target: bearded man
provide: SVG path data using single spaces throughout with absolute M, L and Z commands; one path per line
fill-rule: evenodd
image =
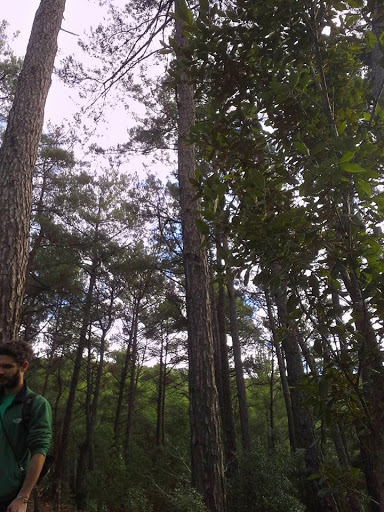
M 25 512 L 33 489 L 37 482 L 43 467 L 50 443 L 52 418 L 50 406 L 46 399 L 40 395 L 35 395 L 27 385 L 24 376 L 33 357 L 31 345 L 23 341 L 13 341 L 0 344 L 0 512 Z M 28 403 L 29 414 L 27 418 L 25 412 Z

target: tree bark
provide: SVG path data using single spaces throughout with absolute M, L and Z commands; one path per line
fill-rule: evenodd
M 175 37 L 178 49 L 177 54 L 178 61 L 182 68 L 177 86 L 178 126 L 178 175 L 180 187 L 180 197 L 183 239 L 183 257 L 186 280 L 186 297 L 188 329 L 189 379 L 191 433 L 192 484 L 201 495 L 209 511 L 214 512 L 224 512 L 226 508 L 223 455 L 220 431 L 220 415 L 214 369 L 214 353 L 209 292 L 209 274 L 206 250 L 202 246 L 203 238 L 196 225 L 198 204 L 196 197 L 196 192 L 191 183 L 191 179 L 195 177 L 195 155 L 194 146 L 188 142 L 189 132 L 195 121 L 195 112 L 193 87 L 187 76 L 185 59 L 183 50 L 187 43 L 184 31 L 184 22 L 177 16 Z M 176 13 L 180 2 L 176 0 Z
M 285 355 L 287 366 L 288 382 L 292 407 L 297 447 L 305 450 L 305 459 L 306 469 L 308 476 L 319 473 L 322 461 L 322 455 L 317 436 L 314 419 L 311 411 L 306 402 L 306 398 L 304 392 L 301 388 L 304 376 L 302 357 L 297 334 L 297 329 L 290 321 L 288 316 L 286 303 L 287 301 L 285 286 L 283 285 L 275 294 L 276 302 L 280 324 L 285 331 L 284 337 L 282 343 Z M 311 480 L 308 487 L 309 499 L 315 510 L 319 512 L 333 512 L 337 510 L 337 505 L 334 498 L 331 494 L 323 496 L 317 495 L 323 486 L 315 480 Z
M 236 386 L 238 399 L 240 423 L 243 454 L 249 452 L 251 446 L 251 442 L 249 430 L 249 424 L 247 400 L 241 353 L 241 348 L 238 328 L 236 307 L 233 278 L 227 268 L 227 272 L 226 276 L 229 305 L 230 329 L 231 332 L 232 344 L 235 366 Z
M 131 324 L 127 346 L 124 361 L 123 367 L 121 371 L 119 386 L 118 400 L 115 413 L 114 424 L 114 440 L 116 444 L 119 436 L 120 426 L 120 421 L 126 381 L 128 374 L 131 357 L 133 337 L 136 322 L 138 322 L 138 311 L 139 305 L 135 304 L 132 316 Z
M 37 150 L 43 124 L 44 110 L 57 50 L 57 38 L 61 26 L 66 0 L 42 0 L 36 13 L 22 71 L 19 78 L 12 108 L 10 112 L 8 122 L 0 152 L 0 291 L 0 341 L 17 338 L 20 320 L 21 307 L 24 293 L 29 251 L 29 237 L 32 200 L 32 178 L 37 156 Z
M 277 358 L 281 383 L 286 408 L 288 424 L 288 430 L 291 450 L 295 453 L 297 447 L 292 406 L 290 397 L 285 365 L 277 333 L 276 324 L 272 308 L 272 302 L 270 297 L 268 291 L 264 290 L 267 306 L 269 324 L 272 334 L 273 341 L 276 351 Z
M 369 507 L 372 512 L 380 512 L 384 506 L 384 417 L 383 413 L 384 393 L 383 356 L 372 323 L 371 316 L 356 275 L 352 272 L 343 274 L 344 283 L 351 298 L 354 322 L 361 339 L 359 350 L 359 369 L 363 386 L 363 395 L 369 416 L 365 425 L 359 425 L 357 431 L 360 443 L 360 450 L 369 494 L 372 500 Z
M 92 263 L 90 271 L 90 279 L 84 306 L 82 323 L 79 335 L 79 340 L 76 352 L 75 362 L 63 421 L 61 437 L 56 453 L 57 454 L 55 471 L 54 475 L 56 499 L 58 510 L 60 510 L 61 504 L 61 486 L 63 477 L 63 473 L 65 465 L 65 458 L 69 439 L 70 427 L 74 403 L 82 364 L 83 354 L 87 341 L 87 334 L 91 319 L 91 311 L 92 307 L 93 293 L 96 284 L 98 264 L 99 265 L 97 258 Z
M 218 392 L 219 404 L 221 414 L 225 464 L 225 470 L 227 478 L 231 478 L 236 471 L 237 465 L 237 449 L 235 425 L 232 402 L 232 397 L 229 360 L 227 341 L 225 301 L 225 292 L 223 283 L 219 281 L 217 294 L 213 285 L 213 271 L 211 271 L 211 298 L 213 329 L 213 333 L 215 346 L 215 368 L 216 384 Z M 217 262 L 220 273 L 221 271 L 221 265 Z M 217 242 L 218 246 L 221 243 Z
M 137 361 L 138 327 L 138 315 L 135 321 L 132 339 L 132 351 L 130 361 L 131 368 L 130 369 L 130 377 L 128 395 L 128 411 L 125 435 L 124 456 L 125 462 L 127 469 L 130 461 L 130 443 L 133 424 L 134 413 L 135 409 L 135 403 L 137 384 L 137 380 L 136 376 L 137 372 Z

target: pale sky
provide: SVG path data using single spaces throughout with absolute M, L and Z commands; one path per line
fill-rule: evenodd
M 4 19 L 9 23 L 8 32 L 9 36 L 18 31 L 21 33 L 15 40 L 10 42 L 13 52 L 22 57 L 25 53 L 35 13 L 41 0 L 14 0 L 10 2 L 2 0 L 3 4 L 0 13 L 0 20 Z M 91 26 L 95 27 L 107 17 L 106 7 L 100 7 L 97 0 L 67 0 L 62 28 L 81 37 L 89 30 Z M 45 112 L 45 123 L 50 121 L 54 124 L 59 124 L 66 118 L 70 122 L 71 116 L 79 110 L 80 102 L 77 92 L 64 84 L 54 75 L 48 97 Z M 117 108 L 107 108 L 107 122 L 100 127 L 97 143 L 104 147 L 118 143 L 127 142 L 126 129 L 133 126 L 133 122 L 125 110 Z M 74 53 L 81 54 L 77 37 L 66 32 L 60 31 L 58 41 L 58 52 L 56 60 L 56 65 L 66 56 Z M 150 165 L 148 158 L 136 157 L 131 161 L 137 171 L 141 172 L 145 166 Z M 130 102 L 130 108 L 137 113 L 142 112 L 134 102 Z M 163 176 L 172 170 L 163 168 L 158 170 Z M 124 6 L 124 0 L 115 0 L 116 4 L 120 3 Z

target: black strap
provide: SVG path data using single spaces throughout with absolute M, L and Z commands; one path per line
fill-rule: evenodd
M 29 393 L 25 398 L 22 405 L 22 423 L 25 429 L 28 431 L 31 418 L 32 414 L 31 414 L 33 402 L 36 395 L 35 393 Z

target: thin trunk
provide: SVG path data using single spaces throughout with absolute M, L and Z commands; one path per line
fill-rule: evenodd
M 75 497 L 76 507 L 80 510 L 84 510 L 87 506 L 87 491 L 85 487 L 85 482 L 86 474 L 88 469 L 87 464 L 87 456 L 89 448 L 89 438 L 90 426 L 92 422 L 91 415 L 92 378 L 92 350 L 91 340 L 92 334 L 91 325 L 89 326 L 88 341 L 88 350 L 86 374 L 87 387 L 86 388 L 86 395 L 84 408 L 85 414 L 85 426 L 86 424 L 85 438 L 79 447 L 79 451 L 77 467 L 77 476 L 75 482 Z
M 130 378 L 128 394 L 128 412 L 125 435 L 124 456 L 125 463 L 127 468 L 130 462 L 130 446 L 134 415 L 136 394 L 137 382 L 137 361 L 138 327 L 138 315 L 134 327 L 132 342 L 132 353 L 130 363 Z
M 90 273 L 90 279 L 84 306 L 82 324 L 79 335 L 79 339 L 69 392 L 62 428 L 61 439 L 57 449 L 57 454 L 54 478 L 55 482 L 56 502 L 59 511 L 61 506 L 61 486 L 63 477 L 63 473 L 65 465 L 65 460 L 69 439 L 70 427 L 77 387 L 79 379 L 83 356 L 83 352 L 87 343 L 87 334 L 90 323 L 93 294 L 97 277 L 98 261 L 95 259 L 92 263 Z
M 91 420 L 88 426 L 89 431 L 88 436 L 89 441 L 88 446 L 89 451 L 88 456 L 88 463 L 89 471 L 93 471 L 95 465 L 94 461 L 95 457 L 94 434 L 96 426 L 98 407 L 104 364 L 104 358 L 107 340 L 107 335 L 112 326 L 113 320 L 113 309 L 115 298 L 114 289 L 111 290 L 110 300 L 106 314 L 106 323 L 104 326 L 101 320 L 99 322 L 102 333 L 101 334 L 99 356 L 99 362 L 97 366 L 93 396 L 90 412 L 90 418 Z
M 55 329 L 52 336 L 52 343 L 47 364 L 47 368 L 46 368 L 44 381 L 41 393 L 44 397 L 45 396 L 49 381 L 49 378 L 52 372 L 53 368 L 52 368 L 54 360 L 58 345 L 58 340 L 57 342 L 59 324 L 60 316 L 60 308 L 58 308 L 55 320 Z
M 234 358 L 237 394 L 238 400 L 243 454 L 249 452 L 251 446 L 251 442 L 249 430 L 249 426 L 248 409 L 244 376 L 240 340 L 238 328 L 235 293 L 234 290 L 233 278 L 228 270 L 226 276 L 229 304 L 230 329 L 232 341 L 232 347 Z
M 209 289 L 209 271 L 206 251 L 202 244 L 203 240 L 196 223 L 198 206 L 195 190 L 191 182 L 195 175 L 195 157 L 194 146 L 188 142 L 189 132 L 195 121 L 194 90 L 185 70 L 188 66 L 183 50 L 187 45 L 184 22 L 179 15 L 175 21 L 175 36 L 177 47 L 177 57 L 181 70 L 177 86 L 178 130 L 178 174 L 180 189 L 180 199 L 183 241 L 183 256 L 186 281 L 186 299 L 188 326 L 189 380 L 191 431 L 192 485 L 202 497 L 210 512 L 226 512 L 223 453 L 220 432 L 220 414 L 214 370 L 214 351 L 211 320 Z M 175 0 L 176 13 L 180 6 L 180 1 Z
M 158 382 L 157 405 L 156 430 L 156 445 L 158 446 L 162 445 L 163 437 L 162 427 L 163 425 L 162 417 L 163 409 L 163 395 L 165 391 L 164 386 L 164 364 L 163 357 L 164 347 L 163 330 L 161 327 L 160 332 L 161 339 L 159 367 Z
M 118 401 L 117 403 L 114 421 L 114 439 L 116 443 L 119 436 L 121 414 L 126 382 L 127 377 L 129 369 L 129 365 L 131 358 L 133 338 L 135 326 L 137 321 L 138 310 L 138 305 L 136 304 L 132 313 L 132 318 L 130 331 L 125 355 L 123 367 L 121 373 L 119 385 Z
M 18 80 L 15 96 L 0 151 L 0 303 L 0 341 L 17 338 L 19 327 L 22 301 L 24 293 L 29 252 L 30 219 L 32 203 L 32 178 L 37 156 L 37 149 L 42 130 L 45 104 L 51 82 L 51 77 L 57 49 L 57 38 L 61 26 L 66 0 L 42 0 L 36 13 L 25 57 L 22 71 Z
M 271 349 L 271 374 L 269 386 L 270 386 L 269 393 L 270 391 L 269 412 L 269 424 L 270 428 L 269 445 L 272 452 L 275 446 L 275 441 L 274 418 L 274 344 L 272 344 Z
M 163 388 L 161 408 L 161 442 L 164 447 L 165 445 L 165 404 L 166 396 L 167 374 L 167 366 L 168 344 L 168 332 L 167 334 L 167 339 L 165 349 L 165 354 L 163 368 Z
M 274 346 L 275 346 L 278 363 L 280 377 L 287 414 L 289 438 L 291 450 L 295 452 L 297 448 L 292 408 L 289 391 L 289 387 L 286 374 L 286 370 L 283 357 L 280 346 L 280 343 L 277 334 L 276 322 L 273 314 L 271 298 L 266 290 L 264 292 L 267 304 L 268 318 L 272 334 Z
M 305 459 L 306 469 L 308 476 L 319 473 L 322 462 L 322 456 L 316 433 L 315 423 L 310 409 L 307 403 L 305 395 L 302 387 L 304 375 L 301 352 L 298 340 L 296 327 L 290 323 L 287 311 L 287 300 L 286 289 L 283 287 L 275 293 L 277 309 L 280 323 L 285 332 L 282 344 L 284 351 L 287 364 L 288 383 L 290 391 L 297 447 L 305 450 Z M 316 480 L 311 480 L 308 486 L 309 499 L 312 505 L 316 507 L 316 510 L 323 512 L 333 512 L 337 510 L 337 505 L 332 495 L 319 496 L 318 493 L 323 486 Z
M 223 283 L 219 280 L 217 295 L 213 283 L 213 272 L 211 269 L 211 299 L 213 330 L 213 335 L 215 346 L 215 372 L 221 418 L 222 430 L 224 449 L 225 469 L 226 477 L 230 478 L 235 474 L 237 467 L 237 453 L 235 423 L 233 411 L 229 359 L 227 341 L 225 302 L 225 292 Z M 217 262 L 219 272 L 222 271 L 221 264 Z M 217 239 L 217 248 L 221 245 Z

